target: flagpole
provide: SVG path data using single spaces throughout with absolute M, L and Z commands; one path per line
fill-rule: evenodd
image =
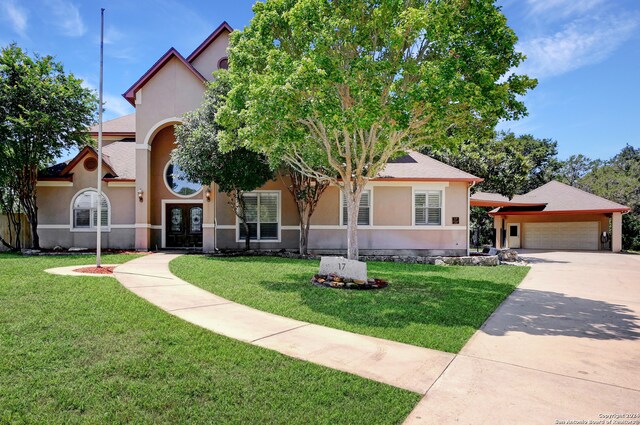
M 96 244 L 96 267 L 101 267 L 101 251 L 102 213 L 101 209 L 102 205 L 102 148 L 103 112 L 103 74 L 104 22 L 104 13 L 105 9 L 101 7 L 101 23 L 100 46 L 100 63 L 99 86 L 99 102 L 98 117 L 99 121 L 98 134 L 98 156 L 97 179 L 97 203 Z

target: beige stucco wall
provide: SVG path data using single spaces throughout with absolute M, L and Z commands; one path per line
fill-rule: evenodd
M 174 128 L 171 126 L 165 128 L 158 133 L 152 142 L 150 169 L 150 182 L 149 197 L 151 208 L 150 215 L 151 221 L 151 225 L 163 225 L 161 218 L 162 214 L 162 200 L 169 200 L 178 203 L 185 200 L 202 200 L 203 195 L 202 191 L 188 197 L 179 197 L 169 190 L 165 182 L 164 175 L 165 167 L 170 161 L 170 155 L 175 146 Z
M 71 232 L 71 203 L 76 194 L 84 189 L 97 187 L 97 170 L 89 172 L 82 166 L 87 157 L 96 157 L 91 152 L 74 167 L 72 186 L 68 187 L 61 187 L 41 186 L 48 183 L 41 183 L 37 188 L 39 232 L 42 248 L 51 248 L 57 245 L 65 247 L 78 246 L 90 248 L 95 248 L 95 232 Z M 130 249 L 133 245 L 135 214 L 135 187 L 115 187 L 103 181 L 102 188 L 111 206 L 111 215 L 110 226 L 121 226 L 126 228 L 113 228 L 108 232 L 103 232 L 103 247 Z
M 363 226 L 358 230 L 360 248 L 363 254 L 405 254 L 462 255 L 466 253 L 467 191 L 467 183 L 433 184 L 417 182 L 399 182 L 393 185 L 386 182 L 382 184 L 371 183 L 367 189 L 373 191 L 373 226 Z M 346 226 L 340 226 L 340 192 L 338 187 L 330 186 L 322 195 L 311 221 L 309 247 L 312 252 L 323 253 L 345 252 L 347 246 Z M 292 227 L 299 226 L 295 203 L 281 180 L 275 179 L 258 190 L 279 190 L 281 194 L 281 202 L 282 226 L 280 243 L 266 242 L 251 244 L 254 249 L 296 249 L 298 241 L 298 230 Z M 443 226 L 412 226 L 413 190 L 444 189 L 444 207 Z M 242 248 L 242 242 L 236 242 L 236 229 L 228 227 L 236 225 L 236 219 L 225 194 L 218 194 L 217 223 L 223 227 L 218 229 L 218 248 Z M 451 220 L 455 216 L 460 218 L 460 225 L 452 225 Z
M 181 117 L 184 113 L 194 110 L 201 104 L 205 88 L 202 82 L 176 58 L 172 58 L 138 92 L 136 103 L 136 139 L 137 143 L 143 143 L 146 136 L 159 122 L 172 117 Z
M 200 54 L 192 63 L 195 69 L 208 79 L 212 79 L 212 73 L 218 69 L 217 66 L 220 59 L 227 56 L 227 50 L 229 43 L 229 37 L 230 33 L 224 30 L 207 48 L 207 49 Z
M 140 189 L 146 194 L 153 194 L 152 186 L 157 186 L 150 180 L 151 176 L 153 140 L 158 133 L 180 121 L 183 114 L 195 109 L 201 104 L 205 88 L 204 84 L 182 63 L 174 57 L 162 67 L 139 91 L 136 96 L 136 141 L 140 149 L 136 149 L 136 169 L 137 175 L 136 190 Z M 143 202 L 136 203 L 136 230 L 135 245 L 137 249 L 148 249 L 156 245 L 151 233 L 152 207 L 150 196 L 145 195 Z M 145 146 L 145 142 L 149 144 L 149 149 Z M 153 220 L 158 220 L 156 215 Z
M 468 217 L 468 206 L 467 202 L 468 190 L 468 184 L 465 182 L 450 182 L 448 186 L 445 190 L 445 207 L 444 226 L 453 226 L 452 220 L 454 216 L 459 218 L 459 225 L 466 226 Z
M 383 186 L 379 187 L 373 187 L 373 225 L 384 225 L 388 226 L 393 225 L 410 226 L 412 223 L 412 188 L 404 186 Z

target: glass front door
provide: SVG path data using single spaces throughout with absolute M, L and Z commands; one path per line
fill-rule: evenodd
M 202 230 L 203 210 L 202 205 L 196 204 L 171 204 L 166 206 L 166 221 L 165 225 L 166 237 L 166 248 L 198 248 L 202 247 Z

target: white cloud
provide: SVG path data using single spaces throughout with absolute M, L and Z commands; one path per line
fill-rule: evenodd
M 605 18 L 591 18 L 571 21 L 559 31 L 549 35 L 540 36 L 525 40 L 518 44 L 517 48 L 527 56 L 527 60 L 518 68 L 518 72 L 523 72 L 532 77 L 541 78 L 563 74 L 585 66 L 601 62 L 632 36 L 639 24 L 638 20 L 633 17 L 615 17 L 609 16 Z
M 108 26 L 105 28 L 104 43 L 106 45 L 114 44 L 121 41 L 125 38 L 125 34 L 115 26 Z M 98 38 L 99 40 L 99 35 Z
M 103 100 L 104 104 L 103 111 L 103 120 L 105 121 L 129 114 L 133 112 L 132 106 L 120 95 L 115 95 L 105 91 L 103 94 Z M 77 77 L 83 80 L 82 85 L 83 87 L 88 88 L 96 92 L 96 97 L 98 94 L 98 87 L 90 82 L 85 78 L 81 76 Z
M 6 20 L 9 21 L 12 26 L 14 31 L 21 36 L 25 36 L 25 32 L 27 27 L 27 14 L 26 10 L 15 4 L 14 0 L 7 0 L 1 3 L 1 9 Z
M 135 48 L 129 44 L 132 40 L 121 30 L 114 26 L 106 26 L 104 40 L 105 48 L 105 55 L 106 55 L 112 58 L 128 61 L 132 61 L 137 57 Z M 96 39 L 99 44 L 99 34 Z
M 535 15 L 545 14 L 547 18 L 559 18 L 577 14 L 582 14 L 604 4 L 605 0 L 527 0 L 527 4 L 529 8 L 529 13 Z
M 75 4 L 68 0 L 47 0 L 46 3 L 49 7 L 51 14 L 49 20 L 56 26 L 57 26 L 63 35 L 71 37 L 80 37 L 86 33 L 86 27 L 83 21 L 78 8 Z
M 131 105 L 120 95 L 115 95 L 107 93 L 103 93 L 104 101 L 104 111 L 105 119 L 111 119 L 115 118 L 132 113 L 133 109 Z

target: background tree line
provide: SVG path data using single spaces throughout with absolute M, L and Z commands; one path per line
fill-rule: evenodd
M 572 155 L 565 160 L 557 159 L 557 142 L 551 139 L 540 139 L 528 134 L 517 136 L 511 132 L 497 132 L 494 137 L 483 140 L 469 140 L 455 146 L 444 146 L 432 149 L 426 148 L 423 152 L 441 161 L 485 179 L 482 183 L 474 187 L 473 191 L 495 192 L 511 198 L 515 195 L 526 193 L 552 180 L 556 180 L 630 207 L 632 211 L 623 217 L 623 249 L 632 250 L 640 250 L 640 149 L 629 145 L 625 146 L 620 153 L 609 159 L 591 159 L 581 154 Z M 492 235 L 493 221 L 487 214 L 489 208 L 471 207 L 471 221 L 473 228 L 480 229 L 481 243 L 489 243 Z

